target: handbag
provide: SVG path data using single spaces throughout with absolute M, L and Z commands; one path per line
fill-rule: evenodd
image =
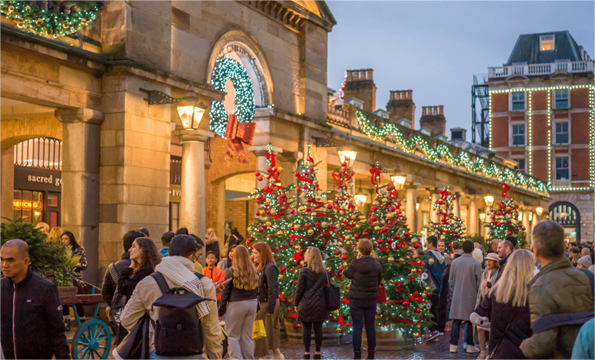
M 385 303 L 387 302 L 387 298 L 385 286 L 384 284 L 379 284 L 378 288 L 378 292 L 379 294 L 377 299 L 377 303 Z
M 252 339 L 255 340 L 266 338 L 267 334 L 266 333 L 266 329 L 263 320 L 255 320 L 252 333 Z
M 327 297 L 327 311 L 334 311 L 340 309 L 341 303 L 340 289 L 335 285 L 330 282 L 328 271 L 327 273 L 327 287 L 326 291 Z
M 493 355 L 509 329 L 516 316 L 518 312 L 518 308 L 517 310 L 509 322 L 505 330 L 502 334 L 502 336 L 498 342 L 494 347 L 494 348 L 486 358 L 487 359 L 493 359 Z
M 116 359 L 149 359 L 149 328 L 151 319 L 148 310 L 139 321 L 133 330 L 128 333 L 128 334 L 113 351 L 112 354 Z

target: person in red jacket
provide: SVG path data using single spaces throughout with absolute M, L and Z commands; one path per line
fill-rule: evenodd
M 223 282 L 225 278 L 225 274 L 222 270 L 215 266 L 218 260 L 217 255 L 214 251 L 209 251 L 206 255 L 206 262 L 207 266 L 204 270 L 204 275 L 211 279 L 214 285 L 219 284 Z M 218 292 L 217 298 L 218 302 L 221 298 L 221 292 Z
M 0 336 L 2 348 L 6 359 L 50 359 L 54 357 L 58 359 L 70 359 L 70 352 L 65 334 L 65 327 L 62 318 L 62 307 L 57 288 L 54 284 L 34 273 L 30 268 L 29 248 L 25 241 L 18 239 L 13 239 L 5 243 L 0 250 L 1 270 L 5 277 L 0 281 L 1 329 Z

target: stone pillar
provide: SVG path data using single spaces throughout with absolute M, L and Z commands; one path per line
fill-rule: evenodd
M 197 235 L 202 238 L 206 232 L 206 194 L 204 144 L 207 139 L 214 136 L 213 132 L 202 130 L 182 130 L 177 133 L 182 143 L 182 163 L 181 186 L 181 196 L 179 218 L 180 226 L 188 228 L 189 232 Z
M 2 152 L 1 161 L 1 210 L 2 217 L 14 218 L 13 210 L 14 190 L 14 147 L 12 147 L 3 153 Z M 6 222 L 6 220 L 2 218 L 1 222 Z
M 523 209 L 523 215 L 522 224 L 525 226 L 527 234 L 527 238 L 526 239 L 528 244 L 532 243 L 530 241 L 530 234 L 531 236 L 530 227 L 529 214 L 530 210 L 529 209 L 525 209 L 524 211 Z
M 406 192 L 406 209 L 407 225 L 411 233 L 412 232 L 418 232 L 417 225 L 417 213 L 416 209 L 417 197 L 417 187 L 421 184 L 415 183 L 411 183 L 413 184 L 405 186 Z
M 103 113 L 90 109 L 77 108 L 79 109 L 60 109 L 55 111 L 55 117 L 63 123 L 62 181 L 61 225 L 62 229 L 72 231 L 75 237 L 84 248 L 88 264 L 87 270 L 83 272 L 84 279 L 93 284 L 100 284 L 100 278 L 102 274 L 98 274 L 99 252 L 99 172 L 100 150 L 100 125 L 103 121 L 104 117 Z
M 468 213 L 468 234 L 471 235 L 478 234 L 478 210 L 477 201 L 476 197 L 471 196 L 469 200 Z
M 453 212 L 455 215 L 456 216 L 460 218 L 461 214 L 461 201 L 460 203 L 461 194 L 459 193 L 455 193 L 456 197 L 454 201 L 453 208 L 454 206 Z
M 440 199 L 440 195 L 437 189 L 432 189 L 434 190 L 430 190 L 432 203 L 434 204 Z M 432 210 L 432 205 L 430 208 L 430 219 L 432 223 L 436 223 L 439 222 L 439 217 L 436 211 Z

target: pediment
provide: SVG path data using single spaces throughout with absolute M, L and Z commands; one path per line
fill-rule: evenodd
M 567 79 L 572 78 L 571 74 L 567 72 L 563 71 L 558 71 L 554 73 L 548 78 L 557 80 L 562 79 Z
M 507 82 L 514 82 L 527 81 L 530 79 L 526 76 L 521 74 L 515 74 L 508 76 L 506 79 Z

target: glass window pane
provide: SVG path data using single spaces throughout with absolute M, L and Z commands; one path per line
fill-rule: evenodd
M 47 206 L 56 207 L 58 206 L 58 195 L 56 195 L 48 194 L 48 201 Z
M 50 228 L 54 228 L 54 227 L 58 226 L 58 213 L 56 212 L 51 212 L 49 218 L 49 222 Z
M 560 134 L 556 134 L 556 143 L 559 144 L 566 144 L 569 142 L 568 135 L 567 133 L 565 133 Z

